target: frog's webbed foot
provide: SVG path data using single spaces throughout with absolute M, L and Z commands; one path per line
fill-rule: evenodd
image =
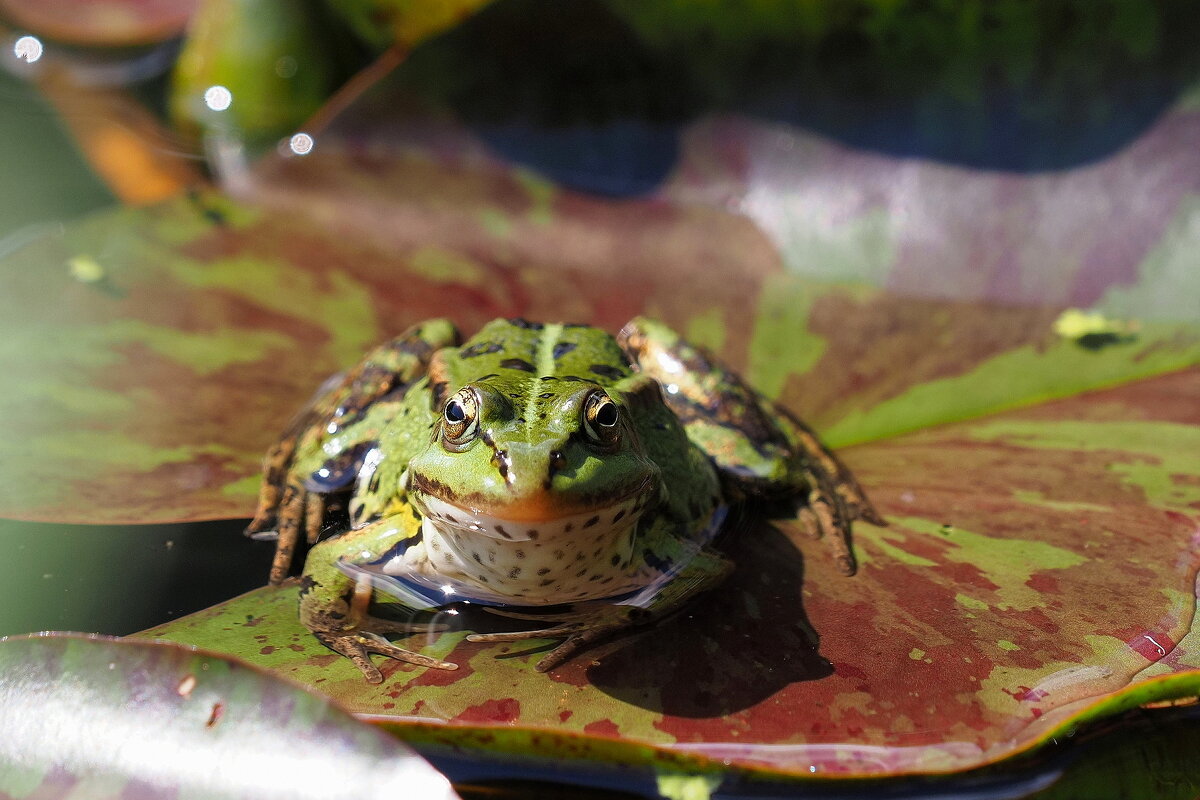
M 327 495 L 306 488 L 302 475 L 295 467 L 298 452 L 306 445 L 305 438 L 311 438 L 321 416 L 319 409 L 314 406 L 306 409 L 291 423 L 283 436 L 268 452 L 263 461 L 263 475 L 255 516 L 245 530 L 245 535 L 255 539 L 276 541 L 276 548 L 269 576 L 269 584 L 278 585 L 287 575 L 303 530 L 305 539 L 310 546 L 319 540 L 327 509 Z
M 612 636 L 642 624 L 652 616 L 643 609 L 630 606 L 608 606 L 589 612 L 546 615 L 529 615 L 493 609 L 488 610 L 506 617 L 524 619 L 573 619 L 553 626 L 530 630 L 498 633 L 468 635 L 467 640 L 471 642 L 491 643 L 524 641 L 534 639 L 564 639 L 534 666 L 537 672 L 546 672 L 561 664 L 576 654 Z
M 336 652 L 350 659 L 361 672 L 368 683 L 379 684 L 383 679 L 382 672 L 370 661 L 370 655 L 375 654 L 403 662 L 425 667 L 448 670 L 454 670 L 458 668 L 456 664 L 427 656 L 396 646 L 378 633 L 360 628 L 355 630 L 338 632 L 326 632 L 314 631 L 315 637 L 325 645 Z M 385 621 L 372 619 L 372 623 Z
M 808 494 L 807 504 L 796 509 L 796 518 L 803 532 L 811 539 L 826 539 L 838 570 L 842 575 L 851 576 L 857 572 L 857 565 L 850 546 L 850 532 L 851 528 L 849 512 L 839 496 L 816 488 Z
M 269 584 L 278 585 L 287 575 L 303 530 L 306 543 L 311 546 L 319 540 L 326 511 L 326 496 L 309 491 L 298 481 L 288 479 L 276 510 L 264 512 L 260 501 L 260 510 L 245 531 L 251 538 L 277 541 L 269 576 Z
M 847 466 L 828 448 L 821 442 L 811 428 L 785 409 L 776 406 L 779 416 L 778 422 L 792 449 L 800 458 L 804 466 L 803 470 L 818 487 L 814 495 L 825 497 L 831 511 L 841 511 L 836 523 L 847 528 L 853 520 L 860 519 L 875 525 L 886 526 L 886 522 L 876 510 Z
M 436 633 L 448 630 L 449 626 L 444 624 L 382 618 L 368 613 L 373 593 L 370 581 L 361 578 L 333 603 L 321 602 L 321 592 L 312 590 L 313 586 L 320 587 L 319 581 L 301 590 L 301 621 L 321 643 L 353 661 L 369 683 L 376 684 L 382 682 L 382 674 L 372 663 L 369 656 L 375 654 L 425 667 L 450 670 L 458 669 L 456 664 L 427 656 L 396 646 L 384 638 L 384 634 Z

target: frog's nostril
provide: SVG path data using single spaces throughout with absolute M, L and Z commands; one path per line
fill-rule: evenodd
M 550 452 L 549 461 L 549 473 L 551 477 L 556 473 L 565 469 L 567 465 L 567 461 L 565 455 L 559 450 L 554 450 Z

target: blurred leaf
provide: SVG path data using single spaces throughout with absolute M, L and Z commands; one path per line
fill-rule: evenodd
M 100 797 L 174 798 L 179 797 L 331 798 L 380 796 L 454 798 L 448 782 L 423 760 L 394 739 L 353 719 L 322 697 L 220 656 L 166 643 L 135 642 L 74 634 L 45 634 L 40 636 L 0 639 L 0 795 L 17 798 Z
M 743 245 L 738 261 L 757 272 L 780 267 L 814 278 L 863 281 L 906 297 L 1100 308 L 1116 317 L 1195 321 L 1200 279 L 1194 256 L 1200 233 L 1200 113 L 1169 95 L 1154 109 L 1097 91 L 1115 110 L 1095 128 L 1104 145 L 1071 144 L 1081 127 L 1063 120 L 1025 136 L 1014 135 L 1003 97 L 995 101 L 996 125 L 980 145 L 985 156 L 1011 146 L 1013 165 L 982 159 L 964 166 L 938 146 L 912 147 L 900 121 L 889 117 L 862 123 L 880 140 L 861 143 L 821 131 L 820 121 L 773 113 L 759 104 L 733 108 L 700 99 L 684 110 L 690 85 L 676 74 L 679 62 L 663 58 L 594 2 L 531 21 L 520 5 L 500 2 L 445 36 L 417 48 L 394 72 L 369 89 L 316 135 L 317 146 L 309 157 L 269 159 L 245 194 L 291 213 L 312 214 L 376 240 L 412 244 L 416 235 L 468 242 L 479 214 L 514 256 L 535 265 L 582 261 L 595 270 L 640 255 L 632 247 L 599 250 L 574 227 L 600 194 L 652 197 L 672 209 L 744 214 L 767 240 Z M 419 190 L 427 213 L 449 214 L 449 204 L 468 200 L 460 215 L 470 226 L 454 234 L 405 209 Z M 833 120 L 894 111 L 887 98 L 850 93 L 858 105 L 828 113 Z M 803 111 L 809 98 L 785 79 L 771 90 Z M 691 263 L 693 271 L 741 269 L 699 252 Z M 593 228 L 620 214 L 623 202 L 587 215 Z M 1042 158 L 1038 151 L 1055 147 L 1087 149 L 1085 155 Z M 936 129 L 962 140 L 963 123 L 949 119 Z M 1151 64 L 1144 81 L 1157 86 L 1173 82 Z M 335 211 L 368 198 L 369 212 L 350 215 Z M 543 244 L 576 233 L 571 251 Z M 636 240 L 657 269 L 667 258 Z M 508 195 L 500 195 L 506 173 L 520 179 Z M 577 24 L 584 8 L 597 19 L 591 27 Z M 1200 63 L 1182 70 L 1193 82 L 1200 78 Z M 1174 46 L 1174 33 L 1163 32 L 1163 47 Z M 509 46 L 518 34 L 526 47 Z
M 191 22 L 186 43 L 175 65 L 170 102 L 171 119 L 179 129 L 196 134 L 212 134 L 233 142 L 247 141 L 253 149 L 292 133 L 310 116 L 336 87 L 336 58 L 333 52 L 336 38 L 312 15 L 314 4 L 301 0 L 203 0 Z
M 454 26 L 492 0 L 325 0 L 328 6 L 345 20 L 361 38 L 379 50 L 395 44 L 408 49 Z
M 116 48 L 160 43 L 180 35 L 199 0 L 40 0 L 33 2 L 18 0 L 0 0 L 0 12 L 17 26 L 31 33 L 61 42 L 92 47 Z

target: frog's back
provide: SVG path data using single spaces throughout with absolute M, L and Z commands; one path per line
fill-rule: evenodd
M 608 387 L 634 373 L 626 357 L 613 336 L 602 330 L 588 325 L 532 322 L 521 319 L 497 319 L 487 324 L 455 351 L 446 354 L 446 362 L 450 392 L 467 383 L 495 377 L 553 377 L 569 381 L 589 382 Z

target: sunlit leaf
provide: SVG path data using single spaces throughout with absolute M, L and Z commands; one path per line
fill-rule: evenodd
M 1054 334 L 1055 310 L 910 299 L 855 285 L 816 282 L 774 271 L 761 237 L 747 220 L 709 209 L 631 201 L 618 208 L 576 197 L 553 235 L 514 239 L 511 247 L 487 232 L 484 210 L 506 208 L 503 198 L 524 190 L 518 176 L 435 178 L 410 164 L 391 174 L 411 197 L 412 240 L 376 242 L 343 236 L 336 219 L 358 207 L 366 217 L 378 206 L 365 189 L 355 200 L 330 191 L 327 205 L 314 201 L 309 217 L 239 206 L 206 194 L 145 210 L 104 213 L 69 228 L 63 236 L 36 240 L 0 261 L 0 370 L 22 378 L 0 396 L 0 412 L 19 423 L 0 430 L 0 514 L 10 518 L 98 523 L 250 516 L 262 452 L 326 376 L 353 364 L 369 346 L 423 318 L 449 314 L 468 332 L 495 316 L 585 320 L 614 331 L 639 312 L 657 315 L 717 350 L 757 385 L 803 415 L 835 445 L 863 441 L 1180 368 L 1200 359 L 1200 332 L 1181 323 L 1146 321 L 1136 336 L 1093 350 Z M 612 252 L 612 262 L 552 265 L 551 253 Z M 687 271 L 700 258 L 722 268 L 693 275 Z M 444 205 L 437 192 L 460 194 L 462 202 Z
M 230 652 L 326 692 L 356 713 L 393 727 L 439 723 L 436 734 L 419 725 L 419 736 L 549 756 L 582 750 L 599 757 L 619 739 L 628 760 L 680 756 L 787 773 L 876 775 L 965 769 L 1000 760 L 1073 728 L 1079 721 L 1167 697 L 1195 695 L 1200 689 L 1200 632 L 1193 630 L 1200 529 L 1194 457 L 1198 449 L 1200 372 L 1195 369 L 1114 389 L 848 449 L 843 451 L 891 526 L 855 526 L 860 572 L 852 579 L 841 577 L 819 542 L 803 542 L 792 525 L 746 524 L 729 550 L 739 567 L 730 581 L 648 635 L 615 642 L 544 675 L 532 671 L 542 649 L 535 645 L 471 645 L 456 631 L 408 642 L 461 665 L 454 673 L 387 663 L 382 685 L 368 686 L 351 663 L 320 646 L 295 620 L 296 589 L 264 589 L 146 633 Z
M 447 780 L 397 740 L 354 720 L 323 697 L 217 655 L 166 643 L 132 642 L 72 633 L 0 639 L 0 795 L 7 797 L 200 797 L 315 798 L 381 796 L 455 798 Z

